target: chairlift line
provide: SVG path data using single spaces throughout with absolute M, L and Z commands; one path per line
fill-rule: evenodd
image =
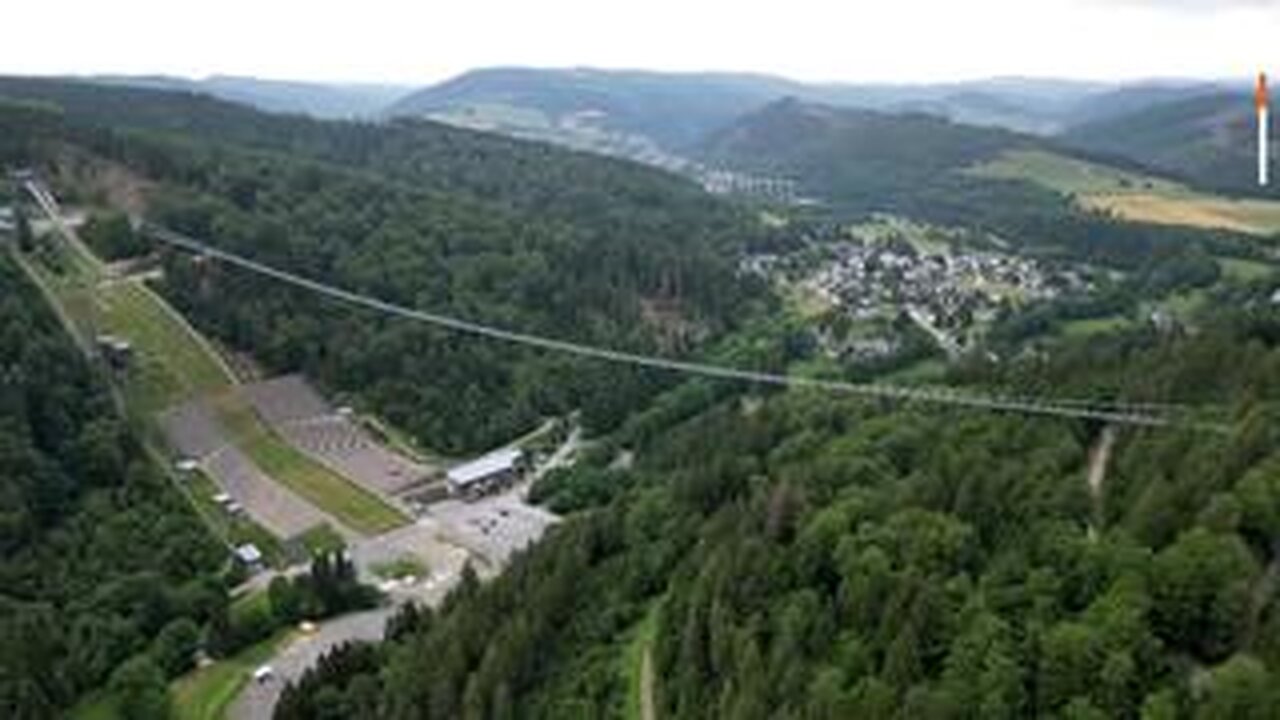
M 857 383 L 764 372 L 641 354 L 578 343 L 501 328 L 400 305 L 338 287 L 280 269 L 210 245 L 145 221 L 139 229 L 160 242 L 196 255 L 214 259 L 345 303 L 459 332 L 541 349 L 611 362 L 717 379 L 795 388 L 805 388 L 885 400 L 916 402 L 963 407 L 980 410 L 1093 421 L 1143 427 L 1177 427 L 1224 433 L 1228 429 L 1222 425 L 1167 417 L 1145 411 L 1135 411 L 1116 406 L 1112 409 L 1102 409 L 1086 401 L 1060 401 L 977 395 L 948 388 L 915 388 L 876 383 Z

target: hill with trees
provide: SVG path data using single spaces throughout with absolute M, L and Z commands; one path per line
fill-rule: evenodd
M 468 573 L 439 610 L 406 609 L 389 625 L 387 643 L 341 647 L 281 696 L 278 718 L 617 718 L 645 692 L 664 718 L 1166 718 L 1273 717 L 1280 713 L 1280 603 L 1278 599 L 1280 331 L 1268 278 L 1205 297 L 1213 319 L 1194 334 L 1134 329 L 1063 341 L 1051 351 L 974 356 L 945 372 L 947 383 L 988 392 L 1211 407 L 1224 427 L 1121 428 L 1098 481 L 1089 463 L 1106 431 L 1096 423 L 870 403 L 813 391 L 780 391 L 663 377 L 518 350 L 353 311 L 189 255 L 161 252 L 165 278 L 156 286 L 209 334 L 276 371 L 299 369 L 409 429 L 429 447 L 465 453 L 504 441 L 547 415 L 581 410 L 594 440 L 577 466 L 545 477 L 533 495 L 569 516 L 488 585 Z M 66 83 L 0 80 L 0 132 L 0 162 L 34 165 L 72 200 L 99 200 L 119 190 L 102 179 L 128 177 L 146 218 L 279 267 L 398 303 L 567 339 L 683 357 L 725 351 L 736 364 L 782 370 L 807 356 L 766 288 L 736 272 L 742 247 L 772 241 L 750 210 L 712 198 L 688 181 L 630 164 L 418 121 L 371 125 L 269 115 L 207 97 Z M 1 618 L 0 693 L 45 718 L 105 678 L 140 709 L 162 702 L 163 656 L 146 638 L 184 649 L 193 624 L 232 644 L 242 641 L 216 597 L 172 591 L 208 573 L 202 539 L 188 533 L 181 507 L 148 516 L 149 494 L 138 500 L 112 483 L 137 450 L 104 417 L 110 402 L 28 287 L 0 296 L 6 386 L 0 381 L 0 463 L 13 456 L 13 545 L 4 564 L 17 609 Z M 1218 264 L 1203 251 L 1231 237 L 1129 224 L 1077 211 L 1066 196 L 1022 182 L 975 177 L 963 170 L 1034 139 L 1005 131 L 967 127 L 924 115 L 893 116 L 782 101 L 716 137 L 705 152 L 747 170 L 792 175 L 850 215 L 883 208 L 997 232 L 1026 248 L 1066 252 L 1164 286 Z M 267 620 L 292 621 L 305 606 L 358 606 L 369 601 L 350 581 L 350 568 L 322 560 L 312 578 L 276 583 Z M 123 257 L 141 249 L 117 218 L 88 229 L 89 240 Z M 66 579 L 47 589 L 34 580 L 36 566 Z M 114 585 L 120 573 L 159 573 L 161 578 Z M 126 556 L 118 543 L 137 540 L 147 550 Z M 81 537 L 73 518 L 94 513 Z M 102 540 L 116 521 L 125 540 Z M 124 488 L 149 476 L 125 471 Z
M 79 80 L 105 85 L 207 94 L 223 100 L 247 104 L 263 111 L 305 115 L 328 119 L 346 119 L 375 117 L 412 90 L 408 87 L 390 85 L 321 83 L 265 79 L 240 76 L 215 75 L 200 79 L 191 79 L 167 76 L 102 75 L 86 77 Z
M 707 140 L 698 156 L 710 166 L 796 181 L 799 195 L 815 203 L 814 215 L 845 220 L 876 212 L 886 212 L 990 233 L 1028 253 L 1128 268 L 1140 267 L 1173 238 L 1201 244 L 1229 254 L 1241 252 L 1240 236 L 1234 232 L 1132 222 L 1082 206 L 1073 195 L 1031 178 L 994 175 L 977 171 L 994 160 L 1038 151 L 1071 160 L 1082 159 L 1108 172 L 1120 172 L 1085 151 L 1062 147 L 1057 141 L 998 129 L 969 126 L 922 114 L 896 115 L 864 110 L 849 110 L 787 98 L 747 116 Z
M 524 330 L 616 347 L 687 353 L 733 327 L 767 296 L 736 275 L 736 249 L 760 231 L 748 213 L 706 195 L 691 182 L 633 164 L 421 122 L 379 126 L 276 116 L 198 96 L 86 85 L 0 81 L 0 92 L 60 106 L 43 125 L 60 131 L 88 160 L 115 163 L 146 180 L 148 218 L 233 250 L 387 300 Z M 651 391 L 657 378 L 554 358 L 317 304 L 314 298 L 232 270 L 194 265 L 187 256 L 173 256 L 161 289 L 205 330 L 234 348 L 249 352 L 273 371 L 303 370 L 335 391 L 350 394 L 419 437 L 426 446 L 454 453 L 497 445 L 537 425 L 541 417 L 582 408 L 589 422 L 616 423 L 636 398 Z M 58 157 L 57 140 L 40 145 L 46 165 L 71 188 L 82 184 L 73 161 Z
M 1258 188 L 1256 180 L 1256 132 L 1252 94 L 1242 90 L 1209 92 L 1143 106 L 1129 112 L 1075 125 L 1060 137 L 1072 147 L 1128 159 L 1203 188 L 1238 194 L 1277 196 L 1277 190 Z M 1272 141 L 1280 140 L 1280 131 L 1272 125 Z
M 740 119 L 706 140 L 698 156 L 711 166 L 795 179 L 801 186 L 801 193 L 838 206 L 861 209 L 942 181 L 944 176 L 1007 151 L 1032 145 L 1034 140 L 1010 132 L 958 124 L 924 113 L 893 114 L 863 110 L 853 110 L 786 98 Z
M 1055 129 L 1068 109 L 1104 87 L 1093 83 L 1009 78 L 969 82 L 918 85 L 805 83 L 767 75 L 732 73 L 669 73 L 578 68 L 567 69 L 481 68 L 408 95 L 388 109 L 390 117 L 426 116 L 454 123 L 567 142 L 580 141 L 601 130 L 647 141 L 668 152 L 682 153 L 697 147 L 709 134 L 770 103 L 788 97 L 852 108 L 924 112 L 964 122 L 1040 132 Z
M 227 551 L 201 524 L 188 505 L 148 459 L 130 428 L 119 418 L 104 380 L 89 366 L 35 288 L 7 254 L 0 254 L 0 498 L 0 703 L 7 717 L 29 719 L 60 717 L 82 694 L 110 683 L 126 688 L 123 695 L 140 709 L 133 717 L 156 717 L 166 703 L 164 680 L 193 666 L 201 626 L 226 606 L 226 593 L 219 576 Z
M 1091 491 L 1086 462 L 1102 428 L 1085 423 L 880 407 L 801 391 L 746 398 L 685 386 L 677 395 L 701 398 L 700 409 L 642 432 L 639 418 L 547 491 L 577 486 L 576 513 L 490 585 L 464 584 L 439 611 L 410 611 L 394 622 L 388 644 L 341 649 L 306 676 L 281 706 L 279 718 L 310 717 L 318 697 L 349 716 L 398 718 L 621 717 L 637 703 L 639 658 L 652 658 L 655 704 L 663 718 L 1180 718 L 1271 717 L 1280 711 L 1280 604 L 1274 591 L 1277 439 L 1274 422 L 1280 329 L 1256 291 L 1229 299 L 1213 328 L 1195 337 L 1163 338 L 1144 332 L 1098 338 L 1049 357 L 968 368 L 953 380 L 1018 392 L 1091 393 L 1161 402 L 1222 403 L 1230 408 L 1230 431 L 1121 429 L 1102 486 Z M 621 448 L 634 453 L 635 466 L 621 469 L 612 460 Z

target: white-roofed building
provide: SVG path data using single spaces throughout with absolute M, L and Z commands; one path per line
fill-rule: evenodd
M 237 559 L 252 570 L 256 570 L 262 567 L 264 558 L 260 550 L 253 543 L 245 543 L 235 548 L 235 554 Z
M 448 471 L 446 478 L 450 493 L 473 497 L 485 494 L 509 485 L 519 479 L 523 469 L 524 453 L 520 448 L 506 448 L 489 453 L 474 460 L 457 466 Z

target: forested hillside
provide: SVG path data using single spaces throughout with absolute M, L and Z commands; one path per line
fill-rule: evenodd
M 694 417 L 655 433 L 621 433 L 589 464 L 552 484 L 628 488 L 613 500 L 581 511 L 489 587 L 466 586 L 442 610 L 402 616 L 389 646 L 341 652 L 310 675 L 280 708 L 280 718 L 312 717 L 320 697 L 349 716 L 401 718 L 620 717 L 646 689 L 636 676 L 643 654 L 652 654 L 655 704 L 666 718 L 1268 718 L 1280 713 L 1280 607 L 1274 594 L 1278 500 L 1274 403 L 1280 392 L 1280 329 L 1269 311 L 1223 312 L 1221 324 L 1198 337 L 1164 340 L 1142 333 L 1100 339 L 1054 358 L 968 371 L 970 382 L 1162 400 L 1224 403 L 1231 409 L 1231 431 L 1122 429 L 1100 488 L 1089 490 L 1087 460 L 1101 427 L 1017 417 L 879 408 L 807 392 L 717 401 Z M 635 468 L 607 467 L 620 446 L 637 453 Z
M 921 113 L 897 115 L 871 111 L 844 109 L 786 98 L 745 117 L 709 138 L 700 154 L 709 163 L 767 175 L 796 178 L 806 194 L 843 207 L 864 208 L 898 194 L 909 195 L 923 187 L 943 182 L 943 174 L 993 157 L 1001 151 L 1028 145 L 1033 141 L 1010 132 L 966 126 Z
M 1061 138 L 1072 146 L 1129 159 L 1180 178 L 1200 187 L 1234 193 L 1275 195 L 1274 191 L 1259 190 L 1256 180 L 1256 133 L 1251 92 L 1212 92 L 1138 107 L 1131 112 L 1084 123 L 1070 129 Z M 1273 125 L 1273 142 L 1280 138 Z
M 123 90 L 58 83 L 0 84 L 0 92 L 23 93 L 66 108 L 63 133 L 91 166 L 95 158 L 120 164 L 147 181 L 149 219 L 282 267 L 393 301 L 532 332 L 635 349 L 685 353 L 741 321 L 751 303 L 769 299 L 735 276 L 736 250 L 758 230 L 743 211 L 709 197 L 693 184 L 640 166 L 424 123 L 382 127 L 271 116 L 207 99 L 138 90 Z M 529 353 L 333 308 L 270 282 L 172 256 L 163 290 L 205 329 L 276 371 L 303 370 L 335 390 L 349 392 L 415 434 L 428 446 L 453 453 L 493 446 L 535 426 L 541 416 L 583 409 L 589 422 L 607 427 L 650 390 L 655 378 Z M 60 158 L 54 143 L 44 143 L 42 155 L 76 186 L 77 160 Z
M 204 93 L 230 101 L 247 104 L 264 111 L 310 115 L 314 117 L 335 119 L 368 118 L 376 116 L 392 103 L 410 92 L 410 88 L 392 85 L 319 83 L 283 80 L 273 80 L 239 76 L 216 75 L 197 80 L 166 76 L 132 76 L 111 75 L 86 77 L 82 80 L 97 84 Z
M 302 370 L 343 399 L 369 406 L 435 449 L 465 454 L 506 441 L 549 415 L 581 410 L 591 439 L 577 465 L 545 476 L 532 495 L 568 517 L 488 585 L 469 573 L 441 608 L 403 610 L 379 646 L 349 646 L 331 655 L 281 697 L 277 718 L 625 718 L 650 701 L 662 718 L 1270 718 L 1280 716 L 1280 555 L 1280 414 L 1280 329 L 1268 281 L 1242 282 L 1200 298 L 1207 321 L 1191 332 L 1134 327 L 1025 351 L 1014 328 L 1000 357 L 975 352 L 941 372 L 946 383 L 1009 396 L 1043 395 L 1210 407 L 1215 425 L 1107 429 L 1094 423 L 856 401 L 823 393 L 692 382 L 516 349 L 358 312 L 197 257 L 160 250 L 165 277 L 155 285 L 210 335 L 275 372 Z M 769 238 L 749 210 L 711 198 L 689 182 L 637 166 L 420 122 L 379 126 L 272 116 L 196 96 L 2 79 L 0 161 L 33 165 L 73 200 L 111 198 L 120 177 L 146 218 L 279 267 L 403 304 L 545 335 L 673 356 L 727 352 L 735 365 L 787 370 L 808 348 L 768 288 L 736 271 L 743 247 L 809 241 L 802 219 Z M 12 456 L 13 547 L 6 554 L 4 636 L 0 691 L 43 718 L 102 681 L 120 661 L 150 648 L 115 685 L 134 687 L 156 679 L 154 636 L 186 639 L 190 626 L 226 619 L 225 606 L 199 582 L 217 555 L 179 506 L 149 514 L 167 495 L 109 414 L 110 402 L 27 287 L 0 298 L 0 356 L 6 369 L 0 463 Z M 1010 247 L 1125 270 L 1125 307 L 1215 282 L 1240 238 L 1225 234 L 1137 225 L 1079 211 L 1067 196 L 1026 183 L 975 177 L 964 170 L 1033 139 L 929 118 L 843 111 L 785 101 L 725 132 L 707 153 L 749 171 L 796 177 L 827 204 L 796 213 L 816 225 L 881 209 L 1000 234 Z M 88 240 L 120 257 L 148 247 L 121 222 L 92 224 Z M 66 580 L 45 588 L 30 569 L 37 565 Z
M 6 718 L 58 718 L 81 694 L 105 684 L 112 677 L 134 689 L 127 697 L 139 703 L 135 717 L 158 717 L 148 702 L 164 703 L 164 675 L 180 672 L 191 665 L 200 625 L 226 603 L 218 572 L 226 552 L 149 462 L 129 430 L 117 416 L 104 381 L 91 370 L 39 294 L 7 254 L 0 254 L 0 705 Z
M 846 219 L 864 216 L 870 212 L 887 212 L 991 233 L 1024 252 L 1131 269 L 1142 266 L 1167 248 L 1193 243 L 1228 253 L 1247 251 L 1248 244 L 1231 232 L 1132 222 L 1082 208 L 1073 197 L 1033 182 L 984 176 L 973 171 L 983 163 L 1022 150 L 1062 150 L 1044 139 L 1005 131 L 962 125 L 924 115 L 896 115 L 843 109 L 786 99 L 745 118 L 715 136 L 704 146 L 704 158 L 713 165 L 797 181 L 801 195 L 815 200 L 819 217 Z
M 779 78 L 742 74 L 686 74 L 588 69 L 555 70 L 526 68 L 490 68 L 470 72 L 408 95 L 389 108 L 386 114 L 397 117 L 462 111 L 483 112 L 485 108 L 505 108 L 517 122 L 523 114 L 536 114 L 541 123 L 555 123 L 567 117 L 590 114 L 596 124 L 610 129 L 644 136 L 669 149 L 688 147 L 714 129 L 794 89 L 799 85 Z

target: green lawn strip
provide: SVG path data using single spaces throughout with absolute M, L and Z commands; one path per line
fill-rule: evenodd
M 124 384 L 124 389 L 129 403 L 143 416 L 150 417 L 180 403 L 188 397 L 185 383 L 172 367 L 150 354 L 135 352 L 132 364 L 127 374 Z
M 244 399 L 229 391 L 236 382 L 208 345 L 163 305 L 163 300 L 136 282 L 112 284 L 101 293 L 104 301 L 103 314 L 112 332 L 131 341 L 145 373 L 138 394 L 149 408 L 158 409 L 194 396 L 219 395 L 215 403 L 219 419 L 237 446 L 253 459 L 260 469 L 358 532 L 377 533 L 405 524 L 406 518 L 371 493 L 361 489 L 278 438 L 262 424 Z
M 138 283 L 118 283 L 105 288 L 101 293 L 105 323 L 112 333 L 129 340 L 135 347 L 135 351 L 145 354 L 166 366 L 172 375 L 180 380 L 186 393 L 191 396 L 224 390 L 234 384 L 234 380 L 212 352 L 171 313 L 162 306 L 163 301 Z
M 231 439 L 262 471 L 355 531 L 367 534 L 377 534 L 404 525 L 409 519 L 372 493 L 352 483 L 279 438 L 262 423 L 244 398 L 235 393 L 224 393 L 212 399 L 212 405 L 220 423 Z
M 390 561 L 373 564 L 371 570 L 374 575 L 384 580 L 405 578 L 410 576 L 420 578 L 425 577 L 428 573 L 428 567 L 418 558 L 407 554 Z
M 1163 194 L 1187 193 L 1186 188 L 1170 181 L 1130 172 L 1053 153 L 1035 150 L 1007 151 L 996 159 L 972 168 L 967 172 L 978 176 L 999 179 L 1030 180 L 1062 193 L 1088 194 L 1095 193 L 1156 192 Z
M 269 594 L 265 589 L 252 592 L 247 592 L 236 597 L 231 601 L 228 611 L 232 626 L 244 623 L 254 617 L 262 617 L 271 616 L 273 612 Z
M 294 629 L 283 629 L 270 638 L 246 649 L 236 655 L 192 672 L 173 682 L 170 687 L 174 701 L 174 720 L 221 720 L 228 707 L 251 677 L 254 670 L 275 655 L 277 650 L 294 637 Z
M 651 648 L 656 635 L 658 610 L 660 605 L 660 600 L 655 600 L 644 617 L 631 631 L 631 638 L 623 648 L 621 672 L 627 690 L 624 707 L 624 720 L 642 720 L 641 698 L 642 690 L 643 663 L 646 650 Z
M 53 270 L 38 257 L 15 252 L 14 255 L 20 266 L 24 268 L 31 279 L 40 289 L 70 335 L 84 348 L 92 341 L 92 331 L 90 322 L 92 306 L 91 302 L 92 296 L 83 283 L 77 282 L 72 271 L 66 269 L 63 275 Z

